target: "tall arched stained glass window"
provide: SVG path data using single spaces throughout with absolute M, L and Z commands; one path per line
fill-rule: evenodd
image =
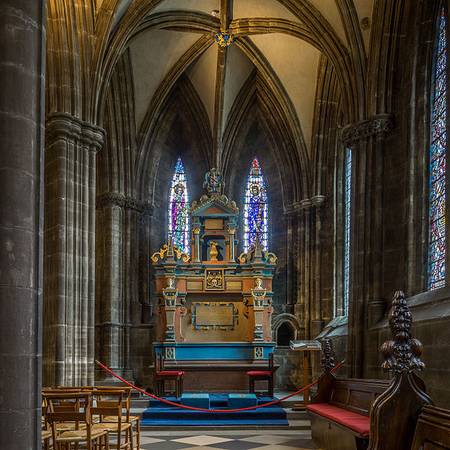
M 433 84 L 431 110 L 431 129 L 429 159 L 429 198 L 428 267 L 428 286 L 430 290 L 439 288 L 445 285 L 446 265 L 446 228 L 445 224 L 446 206 L 446 162 L 447 140 L 447 17 L 446 10 L 442 8 L 438 22 L 433 71 Z
M 344 173 L 344 240 L 343 263 L 343 311 L 344 315 L 348 314 L 350 283 L 350 255 L 351 233 L 351 197 L 352 175 L 352 153 L 351 148 L 346 148 L 345 152 Z
M 244 203 L 244 250 L 246 253 L 255 242 L 258 236 L 263 249 L 267 251 L 268 245 L 268 212 L 267 191 L 261 168 L 258 159 L 254 157 L 252 164 L 247 180 Z
M 172 243 L 184 252 L 190 255 L 189 240 L 189 200 L 186 177 L 185 170 L 181 158 L 178 158 L 175 168 L 175 172 L 172 179 L 170 190 L 168 218 L 169 216 L 168 231 L 168 237 L 172 239 Z

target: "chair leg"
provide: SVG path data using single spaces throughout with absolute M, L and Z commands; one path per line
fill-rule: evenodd
M 255 384 L 254 379 L 250 377 L 249 380 L 249 391 L 250 393 L 254 393 L 255 391 Z
M 268 379 L 269 389 L 269 395 L 272 399 L 274 396 L 274 382 L 273 377 L 271 377 Z
M 137 419 L 136 422 L 136 429 L 137 445 L 137 449 L 140 450 L 140 419 Z

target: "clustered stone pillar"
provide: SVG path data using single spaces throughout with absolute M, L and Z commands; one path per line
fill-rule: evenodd
M 349 346 L 348 351 L 351 376 L 358 377 L 363 377 L 363 363 L 366 331 L 368 326 L 375 323 L 384 315 L 385 301 L 381 297 L 382 272 L 381 267 L 382 239 L 382 205 L 383 187 L 382 176 L 383 146 L 385 137 L 393 129 L 393 117 L 388 114 L 378 114 L 367 120 L 346 126 L 342 131 L 341 138 L 344 147 L 352 149 L 352 173 L 353 177 L 352 188 L 351 258 L 351 268 L 349 310 Z
M 138 293 L 138 251 L 137 247 L 138 223 L 143 208 L 137 200 L 121 193 L 111 192 L 101 195 L 97 199 L 96 279 L 96 357 L 120 374 L 125 377 L 130 377 L 130 345 L 131 327 L 135 324 L 139 325 L 142 320 L 142 309 L 137 305 Z M 99 369 L 97 373 L 96 379 L 102 379 L 107 375 Z
M 44 331 L 44 380 L 46 384 L 69 385 L 79 385 L 92 384 L 94 380 L 94 331 L 95 309 L 95 212 L 96 190 L 96 154 L 102 147 L 104 140 L 104 133 L 102 129 L 82 121 L 68 114 L 60 113 L 50 115 L 47 121 L 45 166 L 46 170 L 45 184 L 46 202 L 44 238 L 45 238 Z
M 0 293 L 1 303 L 0 326 L 0 448 L 10 450 L 37 449 L 41 447 L 40 436 L 41 347 L 42 229 L 42 197 L 44 94 L 44 1 L 3 0 L 0 5 L 0 86 L 0 175 Z

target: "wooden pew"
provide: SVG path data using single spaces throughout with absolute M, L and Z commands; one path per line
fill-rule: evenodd
M 450 411 L 444 409 L 431 406 L 425 406 L 420 415 L 417 424 L 412 445 L 411 450 L 437 450 L 450 449 Z
M 337 379 L 330 376 L 330 382 L 320 384 L 317 394 L 307 408 L 311 419 L 312 435 L 314 441 L 318 447 L 336 450 L 367 449 L 370 431 L 370 410 L 376 397 L 386 390 L 390 381 L 384 380 L 350 379 Z
M 412 338 L 410 332 L 412 319 L 403 293 L 399 290 L 394 296 L 389 321 L 393 339 L 384 343 L 381 350 L 385 360 L 382 367 L 395 375 L 391 381 L 380 380 L 336 379 L 331 370 L 335 364 L 330 340 L 323 341 L 323 355 L 322 364 L 325 371 L 319 380 L 317 394 L 313 397 L 312 402 L 307 408 L 311 423 L 313 440 L 319 447 L 331 450 L 410 450 L 418 417 L 423 407 L 432 403 L 425 391 L 424 383 L 413 371 L 423 369 L 424 365 L 420 359 L 422 347 L 419 341 Z

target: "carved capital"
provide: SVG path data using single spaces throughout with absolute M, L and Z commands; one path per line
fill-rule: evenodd
M 393 116 L 389 114 L 379 114 L 367 120 L 345 126 L 341 131 L 341 142 L 347 147 L 351 147 L 360 141 L 368 138 L 372 136 L 383 136 L 392 130 L 394 125 Z
M 105 138 L 105 132 L 102 128 L 79 119 L 67 113 L 53 113 L 48 116 L 46 124 L 46 140 L 48 144 L 60 140 L 68 141 L 69 140 L 74 140 L 85 146 L 87 146 L 89 151 L 99 151 L 103 146 Z
M 103 194 L 97 198 L 97 208 L 101 208 L 107 206 L 116 206 L 120 207 L 124 209 L 129 209 L 137 211 L 141 213 L 146 213 L 151 215 L 152 208 L 149 204 L 141 202 L 129 196 L 119 193 L 112 192 Z

